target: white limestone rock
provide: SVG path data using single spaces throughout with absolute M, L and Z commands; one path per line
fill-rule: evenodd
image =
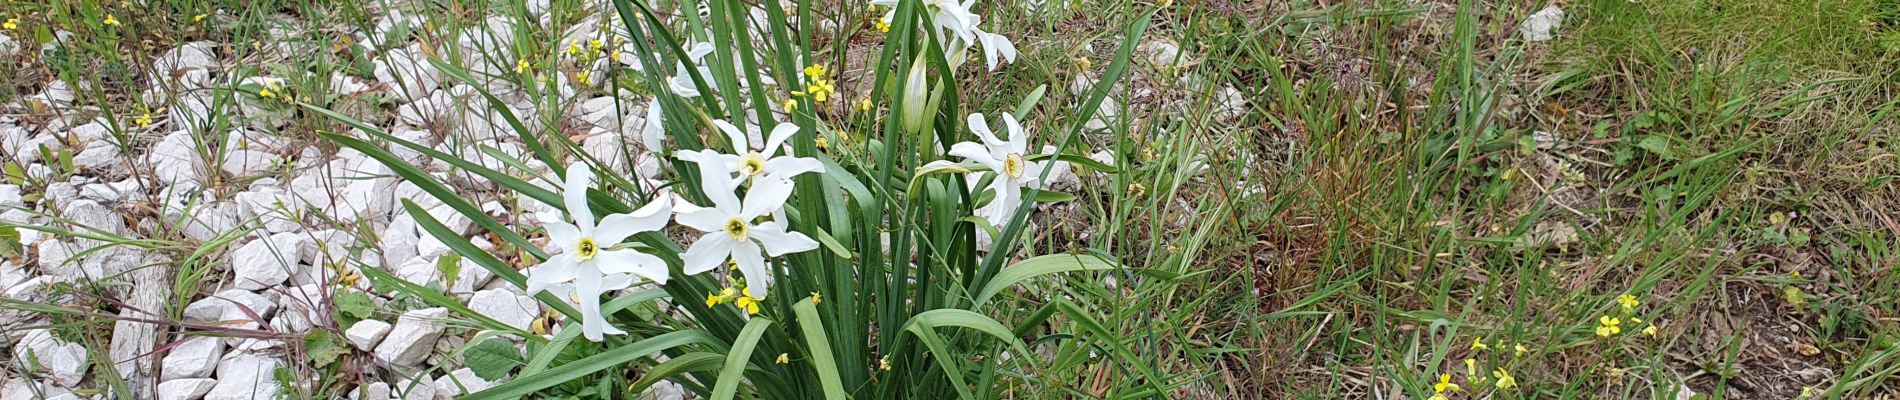
M 275 377 L 276 370 L 284 365 L 282 361 L 274 358 L 244 353 L 238 353 L 225 358 L 217 367 L 217 384 L 205 395 L 204 400 L 243 400 L 279 398 L 279 384 Z
M 377 358 L 398 366 L 414 366 L 427 358 L 433 349 L 436 340 L 445 328 L 436 321 L 447 316 L 447 308 L 429 308 L 409 311 L 400 317 L 390 333 L 375 349 L 374 353 Z
M 387 400 L 391 398 L 391 389 L 389 384 L 384 382 L 375 382 L 365 385 L 361 385 L 352 391 L 350 398 L 353 400 Z
M 364 351 L 372 351 L 386 336 L 393 327 L 388 323 L 376 320 L 363 320 L 357 322 L 345 331 L 345 336 L 348 341 L 357 348 Z
M 1556 34 L 1556 30 L 1560 28 L 1565 17 L 1565 12 L 1559 7 L 1555 5 L 1550 5 L 1526 18 L 1517 28 L 1525 41 L 1537 42 L 1552 40 Z
M 225 344 L 220 338 L 204 337 L 188 337 L 181 339 L 183 343 L 171 348 L 161 363 L 162 369 L 161 381 L 190 378 L 209 378 L 224 354 Z
M 461 368 L 439 378 L 435 379 L 436 393 L 438 399 L 446 398 L 451 399 L 461 395 L 477 392 L 496 386 L 503 382 L 491 382 L 481 378 L 468 368 Z
M 263 295 L 240 289 L 231 289 L 217 293 L 212 296 L 193 302 L 186 307 L 184 314 L 186 318 L 195 322 L 208 323 L 215 323 L 226 327 L 240 329 L 255 329 L 261 325 L 250 316 L 254 313 L 258 318 L 267 319 L 272 316 L 277 307 L 273 300 Z
M 282 158 L 268 152 L 246 149 L 240 149 L 224 155 L 221 165 L 221 170 L 234 177 L 249 177 L 263 174 L 271 171 L 283 162 Z
M 523 330 L 529 330 L 534 319 L 541 313 L 540 304 L 532 297 L 523 295 L 507 289 L 489 289 L 475 292 L 468 301 L 468 306 L 474 311 L 480 314 Z
M 248 290 L 259 290 L 275 286 L 284 282 L 292 275 L 303 268 L 301 262 L 304 258 L 303 252 L 307 238 L 301 235 L 292 233 L 280 233 L 264 238 L 251 241 L 230 254 L 231 266 L 236 276 L 236 288 Z
M 158 400 L 196 400 L 203 397 L 219 382 L 215 379 L 205 378 L 191 378 L 165 381 L 158 386 Z
M 58 384 L 65 387 L 76 387 L 85 377 L 85 373 L 89 365 L 89 354 L 83 345 L 69 343 L 54 337 L 50 331 L 43 329 L 34 329 L 27 331 L 18 344 L 13 347 L 13 356 L 15 360 L 33 360 Z

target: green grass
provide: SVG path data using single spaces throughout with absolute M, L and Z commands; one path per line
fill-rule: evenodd
M 997 398 L 1251 398 L 1428 397 L 1440 373 L 1466 389 L 1452 398 L 1669 398 L 1683 386 L 1712 398 L 1794 398 L 1810 388 L 1817 397 L 1870 398 L 1896 393 L 1900 242 L 1895 121 L 1900 7 L 1889 1 L 1585 1 L 1562 5 L 1569 15 L 1556 41 L 1527 44 L 1515 38 L 1516 22 L 1544 5 L 1467 0 L 1420 3 L 1367 1 L 1248 4 L 1181 2 L 1160 13 L 1148 38 L 1174 40 L 1194 59 L 1177 71 L 1142 62 L 1113 98 L 1132 109 L 1103 132 L 1088 132 L 1075 145 L 1081 154 L 1111 150 L 1124 174 L 1082 181 L 1074 200 L 1037 219 L 1025 242 L 1039 254 L 1091 247 L 1131 266 L 1171 273 L 1076 275 L 1030 283 L 996 309 L 998 321 L 1050 318 L 1027 333 L 1034 351 L 1052 355 L 1033 378 L 998 371 Z M 198 38 L 241 44 L 266 39 L 276 12 L 295 11 L 306 28 L 374 25 L 364 7 L 288 0 L 237 7 L 219 2 L 160 2 L 148 9 L 109 8 L 126 24 L 117 34 L 97 26 L 100 4 L 18 3 L 0 6 L 0 18 L 18 16 L 30 27 L 55 26 L 76 32 L 65 57 L 30 56 L 0 66 L 0 101 L 35 93 L 47 76 L 69 79 L 83 100 L 121 124 L 140 112 L 123 69 L 145 68 L 152 53 Z M 1040 14 L 998 2 L 987 5 L 986 23 L 1015 37 L 1023 58 L 1000 74 L 968 73 L 961 111 L 1014 109 L 1023 95 L 1045 87 L 1044 99 L 1024 119 L 1037 134 L 1055 137 L 1082 116 L 1067 114 L 1082 95 L 1069 86 L 1079 73 L 1100 74 L 1110 62 L 1124 20 L 1148 5 L 1111 2 L 1057 2 Z M 315 72 L 320 79 L 292 79 L 294 93 L 328 93 L 327 70 L 365 76 L 368 48 L 292 57 L 232 46 L 244 69 Z M 839 97 L 852 101 L 867 96 L 876 57 L 847 50 L 867 43 L 870 16 L 849 5 L 814 11 L 856 21 L 849 37 L 823 38 L 815 56 L 848 66 Z M 434 28 L 418 34 L 448 39 L 496 9 L 453 9 L 434 4 L 414 11 Z M 871 157 L 859 140 L 880 128 L 848 115 L 832 120 L 833 157 Z M 562 46 L 554 31 L 521 29 L 514 54 L 551 54 Z M 287 132 L 312 142 L 341 126 L 321 116 L 302 113 Z M 1498 391 L 1467 376 L 1467 357 L 1484 372 L 1505 368 L 1520 387 Z M 1226 85 L 1250 102 L 1244 114 L 1229 121 L 1211 115 Z M 165 238 L 176 259 L 220 253 L 223 245 Z M 352 383 L 337 371 L 305 371 L 335 383 L 299 396 L 326 398 Z M 1593 332 L 1604 314 L 1625 319 L 1623 333 L 1606 339 Z M 1122 359 L 1106 346 L 1061 335 L 1113 337 L 1135 355 Z M 1168 394 L 1134 378 L 1138 369 L 1159 373 Z M 109 319 L 80 319 L 69 325 L 109 332 Z M 185 22 L 213 7 L 227 12 L 202 25 Z M 1626 313 L 1613 299 L 1627 292 L 1643 303 Z M 319 98 L 328 109 L 377 99 Z M 179 304 L 196 295 L 192 279 L 177 289 Z M 1048 299 L 1074 299 L 1076 314 L 1059 310 Z M 1203 86 L 1175 84 L 1177 77 L 1195 77 Z M 1184 114 L 1158 105 L 1181 100 Z M 556 10 L 559 26 L 574 17 Z M 208 143 L 227 129 L 208 129 Z M 1492 350 L 1470 349 L 1479 338 Z

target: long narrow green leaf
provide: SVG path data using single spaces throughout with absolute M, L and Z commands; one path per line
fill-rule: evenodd
M 735 340 L 727 354 L 712 395 L 712 400 L 732 400 L 741 382 L 751 354 L 764 332 L 774 322 L 768 318 L 760 317 L 755 317 L 748 321 Z
M 1074 322 L 1085 330 L 1099 337 L 1098 342 L 1107 347 L 1118 359 L 1134 362 L 1141 359 L 1124 345 L 1120 339 L 1085 311 L 1071 303 L 1065 302 L 1057 302 L 1057 308 Z M 1137 363 L 1133 366 L 1147 381 L 1152 388 L 1161 393 L 1167 393 L 1168 391 L 1158 373 L 1147 365 Z
M 628 392 L 639 393 L 667 378 L 691 372 L 698 372 L 716 370 L 722 365 L 723 355 L 706 352 L 693 352 L 674 357 L 653 367 L 629 386 Z
M 504 331 L 535 340 L 545 340 L 540 337 L 474 311 L 456 299 L 440 292 L 402 279 L 380 268 L 366 266 L 359 269 L 365 276 L 373 281 L 395 286 L 398 290 L 414 296 L 431 305 L 445 308 L 457 314 L 463 315 L 473 319 L 488 329 Z
M 793 308 L 808 348 L 808 354 L 814 367 L 817 371 L 821 385 L 827 399 L 838 400 L 850 398 L 843 387 L 836 360 L 827 339 L 826 331 L 822 323 L 815 304 L 808 298 L 797 303 Z
M 667 350 L 695 343 L 711 345 L 717 344 L 717 338 L 698 330 L 682 330 L 658 335 L 630 344 L 614 348 L 595 355 L 534 374 L 521 376 L 514 380 L 492 388 L 463 397 L 462 400 L 483 400 L 514 399 L 600 371 L 617 367 L 637 359 Z
M 974 306 L 980 307 L 985 304 L 995 295 L 1008 287 L 1037 276 L 1064 272 L 1090 270 L 1092 271 L 1120 269 L 1120 265 L 1095 255 L 1087 254 L 1051 254 L 1031 258 L 1017 263 L 1001 271 L 984 287 L 976 294 Z

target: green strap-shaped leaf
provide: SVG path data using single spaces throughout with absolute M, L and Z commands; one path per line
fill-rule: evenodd
M 1016 263 L 998 273 L 988 284 L 980 290 L 975 298 L 974 306 L 979 307 L 987 303 L 992 297 L 1008 287 L 1037 276 L 1055 273 L 1086 270 L 1112 270 L 1121 268 L 1119 265 L 1096 255 L 1084 254 L 1052 254 L 1035 257 Z
M 652 368 L 629 386 L 629 392 L 638 393 L 665 379 L 685 373 L 715 370 L 720 368 L 725 356 L 716 353 L 704 352 L 693 352 L 674 357 Z
M 798 318 L 798 323 L 806 342 L 811 362 L 818 374 L 826 399 L 835 400 L 848 399 L 849 395 L 845 392 L 834 355 L 827 340 L 828 337 L 815 304 L 808 298 L 794 305 L 793 309 Z
M 462 397 L 463 400 L 517 399 L 529 394 L 610 368 L 614 368 L 635 360 L 666 350 L 694 343 L 714 345 L 718 339 L 700 330 L 683 330 L 658 335 L 541 372 L 523 375 L 512 381 L 489 389 Z
M 917 314 L 905 323 L 902 330 L 916 336 L 937 355 L 932 357 L 944 370 L 963 399 L 975 399 L 967 384 L 955 359 L 956 355 L 935 331 L 938 327 L 957 327 L 973 329 L 989 335 L 1007 343 L 1020 354 L 1027 357 L 1031 354 L 1023 343 L 1015 337 L 1010 329 L 992 318 L 966 310 L 956 309 L 936 309 Z
M 746 324 L 736 338 L 726 356 L 723 367 L 720 372 L 712 394 L 712 400 L 732 400 L 740 384 L 744 379 L 744 373 L 750 356 L 764 332 L 773 323 L 772 319 L 761 317 L 753 317 Z

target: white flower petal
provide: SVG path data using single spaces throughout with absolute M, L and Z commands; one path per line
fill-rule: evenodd
M 545 228 L 550 239 L 550 244 L 565 250 L 565 253 L 573 253 L 581 236 L 577 227 L 571 224 L 563 222 L 545 222 Z
M 595 221 L 586 199 L 586 191 L 591 185 L 592 173 L 585 163 L 576 162 L 567 166 L 563 192 L 566 209 L 578 228 L 580 235 L 585 236 L 591 235 L 594 227 Z
M 987 148 L 980 144 L 972 142 L 961 142 L 953 145 L 947 154 L 964 158 L 973 161 L 990 168 L 991 170 L 996 171 L 999 175 L 1003 172 L 1002 161 L 996 158 Z
M 738 217 L 744 220 L 750 220 L 783 207 L 791 194 L 794 185 L 789 179 L 769 177 L 756 180 L 747 193 Z
M 579 266 L 571 252 L 554 256 L 535 267 L 530 273 L 527 280 L 527 292 L 531 295 L 544 291 L 573 279 Z
M 663 121 L 664 113 L 658 98 L 654 97 L 649 103 L 642 133 L 643 146 L 650 152 L 664 152 L 663 144 L 666 137 Z
M 710 271 L 722 265 L 731 254 L 736 243 L 731 236 L 721 232 L 713 232 L 702 236 L 689 246 L 688 250 L 681 255 L 683 262 L 683 274 L 692 275 Z
M 663 196 L 657 196 L 655 200 L 629 214 L 613 214 L 602 219 L 595 233 L 595 239 L 603 246 L 609 246 L 619 243 L 634 233 L 653 231 L 663 228 L 671 217 L 671 202 L 669 197 Z
M 1010 153 L 1022 155 L 1029 154 L 1027 150 L 1027 136 L 1024 129 L 1010 113 L 1004 113 L 1003 118 L 1007 127 L 1009 135 L 1008 142 Z
M 731 142 L 734 152 L 745 152 L 749 144 L 749 135 L 743 130 L 724 120 L 713 120 L 713 123 L 720 131 L 724 133 Z
M 698 208 L 694 210 L 676 213 L 673 218 L 681 224 L 696 230 L 709 233 L 723 233 L 726 222 L 730 220 L 732 216 L 716 208 Z
M 764 147 L 760 152 L 766 157 L 770 158 L 774 155 L 776 155 L 785 142 L 801 130 L 796 124 L 788 123 L 780 123 L 769 133 Z
M 747 291 L 756 299 L 765 299 L 768 293 L 771 275 L 757 245 L 747 242 L 740 242 L 734 248 L 732 254 L 734 260 L 745 279 Z
M 970 130 L 977 134 L 987 148 L 995 149 L 1003 146 L 1008 143 L 996 136 L 992 129 L 987 125 L 987 121 L 983 114 L 979 113 L 974 113 L 969 115 L 966 119 Z
M 632 274 L 663 285 L 668 281 L 668 271 L 666 263 L 661 259 L 653 255 L 631 250 L 614 250 L 600 252 L 594 262 L 601 272 L 612 274 Z
M 804 157 L 781 156 L 767 160 L 764 164 L 764 169 L 768 175 L 782 179 L 788 179 L 799 174 L 823 170 L 823 164 L 815 158 Z
M 579 307 L 583 315 L 582 325 L 584 336 L 588 339 L 594 341 L 602 341 L 603 333 L 610 334 L 623 334 L 625 333 L 609 325 L 600 312 L 599 302 L 600 288 L 601 283 L 599 278 L 589 277 L 584 277 L 576 280 L 575 295 L 579 301 Z
M 730 172 L 709 163 L 701 162 L 698 168 L 701 173 L 702 192 L 713 201 L 715 207 L 720 209 L 730 215 L 738 214 L 742 205 L 737 196 L 733 191 L 737 186 L 738 182 L 733 179 Z
M 818 249 L 819 243 L 802 233 L 790 231 L 776 221 L 770 221 L 754 227 L 749 233 L 749 237 L 756 239 L 764 249 L 767 255 L 775 257 L 791 253 L 796 253 Z

